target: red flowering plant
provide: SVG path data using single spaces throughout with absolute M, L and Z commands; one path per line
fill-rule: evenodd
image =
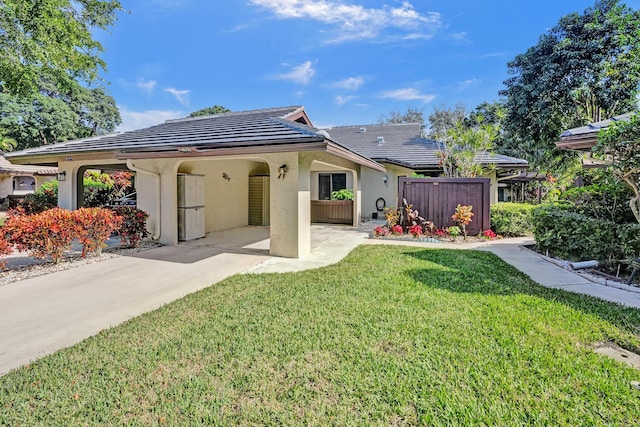
M 396 235 L 400 235 L 403 234 L 403 227 L 400 225 L 394 225 L 391 229 L 392 234 Z
M 122 218 L 118 232 L 120 236 L 122 246 L 134 247 L 138 247 L 140 241 L 149 235 L 148 231 L 146 227 L 146 222 L 149 216 L 146 212 L 134 207 L 120 206 L 113 210 L 116 215 Z
M 483 232 L 483 237 L 486 239 L 493 240 L 497 237 L 496 233 L 491 230 L 492 229 L 488 229 L 484 231 Z
M 75 221 L 71 211 L 57 207 L 36 214 L 25 215 L 19 210 L 12 211 L 3 227 L 9 237 L 9 242 L 14 244 L 19 251 L 27 251 L 35 258 L 44 259 L 48 256 L 56 263 L 61 260 L 65 251 L 70 249 L 72 240 L 79 236 L 79 227 Z
M 387 227 L 381 226 L 379 226 L 375 228 L 374 227 L 373 234 L 376 237 L 383 237 L 388 235 L 389 234 L 389 230 Z
M 436 227 L 436 229 L 432 231 L 432 234 L 437 237 L 447 237 L 448 235 L 448 231 L 445 229 L 437 229 Z
M 113 232 L 118 230 L 123 220 L 122 216 L 117 216 L 114 212 L 108 209 L 96 208 L 82 208 L 73 212 L 74 219 L 80 227 L 80 230 L 78 238 L 83 245 L 82 258 L 89 252 L 101 253 L 103 247 Z
M 409 228 L 409 232 L 413 237 L 417 238 L 421 237 L 423 233 L 422 227 L 423 226 L 415 224 L 417 225 L 413 225 Z

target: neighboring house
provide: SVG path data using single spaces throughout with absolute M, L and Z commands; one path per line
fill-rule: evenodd
M 0 156 L 0 203 L 5 202 L 8 196 L 22 196 L 32 193 L 42 185 L 42 183 L 56 178 L 57 172 L 57 168 L 54 167 L 19 165 L 13 164 L 3 156 Z
M 346 176 L 356 195 L 353 205 L 353 225 L 359 225 L 362 177 L 366 171 L 386 172 L 382 165 L 345 147 L 314 127 L 302 107 L 287 107 L 172 120 L 149 128 L 118 134 L 107 135 L 34 148 L 8 154 L 12 162 L 26 164 L 56 164 L 59 170 L 59 206 L 73 210 L 83 205 L 83 173 L 88 169 L 128 169 L 134 172 L 138 207 L 150 214 L 148 227 L 154 238 L 168 245 L 199 237 L 206 233 L 250 225 L 250 208 L 254 210 L 262 224 L 270 223 L 270 253 L 277 256 L 300 257 L 310 252 L 310 207 L 316 181 L 311 177 L 321 173 L 340 173 Z
M 608 128 L 612 122 L 623 121 L 627 121 L 636 113 L 630 112 L 621 115 L 615 116 L 610 119 L 592 123 L 585 126 L 578 127 L 564 131 L 560 136 L 561 139 L 555 143 L 558 148 L 566 150 L 585 151 L 590 151 L 597 143 L 599 130 Z
M 387 206 L 397 206 L 399 178 L 419 174 L 431 177 L 442 176 L 443 170 L 440 161 L 440 153 L 441 143 L 421 138 L 421 124 L 386 124 L 379 125 L 345 126 L 326 129 L 331 139 L 364 156 L 384 165 L 387 171 L 368 169 L 362 170 L 362 212 L 365 217 L 369 217 L 380 210 L 379 198 L 383 198 Z M 499 198 L 499 179 L 520 175 L 520 171 L 528 169 L 527 161 L 511 157 L 485 152 L 476 159 L 485 166 L 494 165 L 495 167 L 486 177 L 491 178 L 491 203 L 496 203 Z M 323 174 L 312 174 L 312 198 L 323 198 L 329 193 L 322 190 Z M 314 188 L 314 182 L 319 182 L 318 189 Z M 348 180 L 346 184 L 350 188 Z

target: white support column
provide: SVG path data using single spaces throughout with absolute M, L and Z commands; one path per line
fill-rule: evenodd
M 361 207 L 362 205 L 361 201 L 362 199 L 362 188 L 360 176 L 361 166 L 356 170 L 352 170 L 353 178 L 354 204 L 353 202 L 353 226 L 356 227 L 360 226 L 362 213 Z
M 270 216 L 271 220 L 270 231 L 270 255 L 292 258 L 298 258 L 310 253 L 310 162 L 305 160 L 301 161 L 297 153 L 285 153 L 277 155 L 269 156 L 270 177 Z M 282 174 L 280 168 L 286 164 L 286 173 Z

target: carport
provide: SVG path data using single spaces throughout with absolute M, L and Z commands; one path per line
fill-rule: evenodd
M 262 175 L 269 187 L 268 211 L 270 230 L 270 255 L 297 258 L 305 255 L 311 251 L 311 171 L 331 169 L 348 171 L 354 184 L 353 225 L 358 226 L 360 216 L 360 178 L 363 167 L 384 171 L 383 166 L 344 147 L 328 138 L 326 133 L 314 128 L 302 107 L 288 107 L 173 120 L 153 127 L 130 132 L 68 142 L 11 153 L 11 160 L 20 163 L 55 164 L 67 178 L 59 185 L 59 206 L 73 210 L 80 206 L 78 195 L 83 170 L 95 164 L 106 165 L 126 164 L 128 169 L 136 172 L 137 206 L 151 215 L 147 226 L 153 237 L 165 244 L 176 245 L 179 241 L 179 226 L 178 175 L 201 176 L 203 196 L 203 214 L 202 225 L 204 234 L 247 226 L 249 222 L 249 178 Z

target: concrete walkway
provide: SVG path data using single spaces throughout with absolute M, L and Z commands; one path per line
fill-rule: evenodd
M 377 224 L 369 222 L 360 231 L 351 227 L 313 225 L 312 230 L 312 252 L 301 259 L 274 258 L 268 255 L 268 228 L 248 227 L 229 232 L 217 233 L 207 238 L 174 247 L 164 247 L 33 278 L 0 287 L 0 375 L 40 357 L 76 343 L 97 333 L 191 293 L 209 286 L 235 273 L 288 272 L 320 267 L 337 262 L 360 244 L 395 244 L 427 247 L 490 250 L 543 285 L 588 294 L 640 309 L 640 294 L 595 284 L 544 260 L 530 251 L 520 248 L 522 244 L 532 243 L 529 239 L 510 239 L 472 244 L 422 243 L 368 239 L 368 232 Z

